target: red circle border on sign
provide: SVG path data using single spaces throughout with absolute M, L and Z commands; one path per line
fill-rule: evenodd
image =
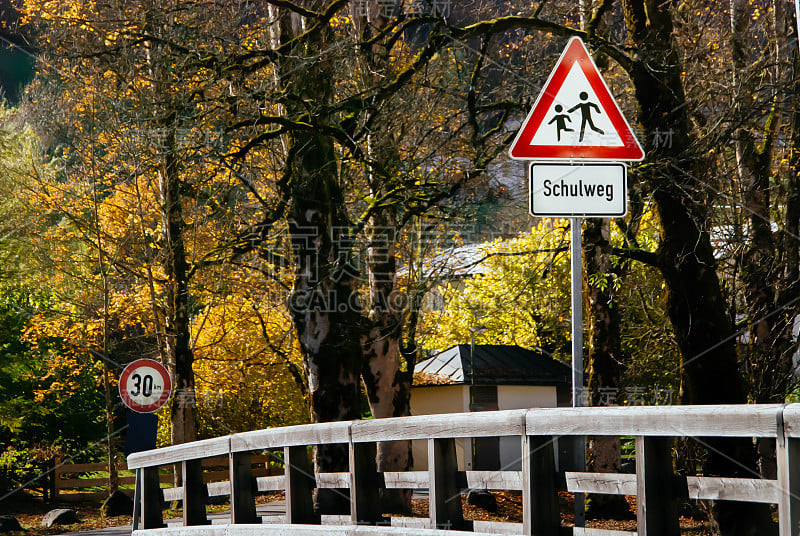
M 118 390 L 124 404 L 130 409 L 139 413 L 153 413 L 162 407 L 171 396 L 172 386 L 171 376 L 165 367 L 159 362 L 155 360 L 146 358 L 142 358 L 132 362 L 126 366 L 121 375 L 119 381 Z M 128 379 L 134 371 L 143 366 L 151 367 L 160 373 L 164 382 L 164 388 L 160 398 L 152 404 L 146 405 L 141 405 L 132 400 L 123 386 L 126 385 Z

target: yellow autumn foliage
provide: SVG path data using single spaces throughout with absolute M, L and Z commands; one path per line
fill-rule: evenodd
M 444 284 L 433 292 L 440 295 L 444 307 L 439 310 L 429 310 L 423 314 L 423 346 L 428 349 L 441 351 L 455 344 L 470 342 L 470 326 L 485 325 L 489 330 L 475 342 L 487 344 L 510 344 L 526 347 L 540 347 L 563 359 L 569 358 L 569 236 L 566 221 L 545 219 L 530 231 L 510 240 L 498 239 L 485 245 L 478 256 L 484 260 L 482 273 Z

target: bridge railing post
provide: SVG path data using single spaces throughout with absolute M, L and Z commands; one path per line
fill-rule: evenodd
M 143 529 L 161 528 L 165 526 L 163 520 L 162 510 L 163 494 L 160 487 L 159 471 L 157 466 L 153 467 L 145 467 L 139 470 L 141 473 L 140 491 L 141 495 L 141 525 Z
M 351 521 L 352 525 L 367 524 L 373 524 L 380 520 L 382 516 L 380 497 L 379 475 L 376 468 L 376 444 L 371 442 L 363 443 L 354 443 L 350 441 L 349 447 L 350 495 Z
M 141 509 L 141 502 L 142 486 L 141 482 L 143 469 L 137 469 L 135 472 L 133 504 L 132 525 L 132 531 L 135 531 L 139 529 Z
M 460 488 L 458 484 L 458 472 L 455 439 L 451 438 L 428 439 L 429 500 L 429 511 L 431 527 L 435 529 L 443 529 L 464 530 L 466 526 L 463 516 Z
M 255 504 L 255 493 L 257 486 L 252 469 L 250 452 L 232 452 L 229 456 L 229 475 L 230 489 L 231 523 L 236 524 L 253 524 L 259 522 Z
M 796 430 L 797 426 L 793 421 L 785 422 L 785 416 L 786 406 L 784 405 L 778 413 L 778 431 L 776 441 L 777 470 L 780 501 L 778 505 L 779 532 L 780 536 L 795 536 L 800 533 L 800 438 L 792 437 L 796 432 L 791 433 L 786 429 L 790 427 Z
M 209 524 L 206 514 L 206 507 L 208 500 L 208 492 L 203 477 L 202 459 L 195 459 L 181 461 L 181 467 L 183 478 L 183 501 L 183 526 L 204 525 Z
M 635 436 L 635 447 L 637 492 L 637 531 L 640 536 L 679 536 L 680 532 L 676 485 L 677 479 L 673 471 L 672 456 L 672 446 L 675 440 L 671 437 Z
M 523 514 L 523 534 L 527 536 L 558 536 L 560 528 L 560 520 L 556 482 L 556 471 L 554 453 L 554 438 L 549 436 L 533 436 L 523 435 L 521 439 L 522 451 L 521 467 Z
M 314 513 L 312 492 L 316 486 L 314 470 L 309 461 L 306 446 L 286 446 L 284 450 L 285 478 L 286 522 L 290 524 L 320 524 L 320 516 Z

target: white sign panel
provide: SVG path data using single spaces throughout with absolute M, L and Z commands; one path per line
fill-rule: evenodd
M 623 163 L 590 163 L 578 165 L 534 162 L 530 167 L 530 214 L 539 217 L 624 217 L 627 212 L 627 169 Z

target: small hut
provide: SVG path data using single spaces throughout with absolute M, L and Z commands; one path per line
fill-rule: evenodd
M 517 346 L 495 345 L 474 345 L 474 355 L 469 344 L 461 344 L 452 347 L 417 364 L 410 399 L 412 415 L 418 415 L 565 406 L 571 406 L 571 368 L 540 349 L 532 350 Z M 463 470 L 519 470 L 520 444 L 518 437 L 499 437 L 457 440 L 458 467 Z M 414 466 L 417 470 L 425 469 L 427 462 L 427 453 L 423 441 L 413 444 Z

